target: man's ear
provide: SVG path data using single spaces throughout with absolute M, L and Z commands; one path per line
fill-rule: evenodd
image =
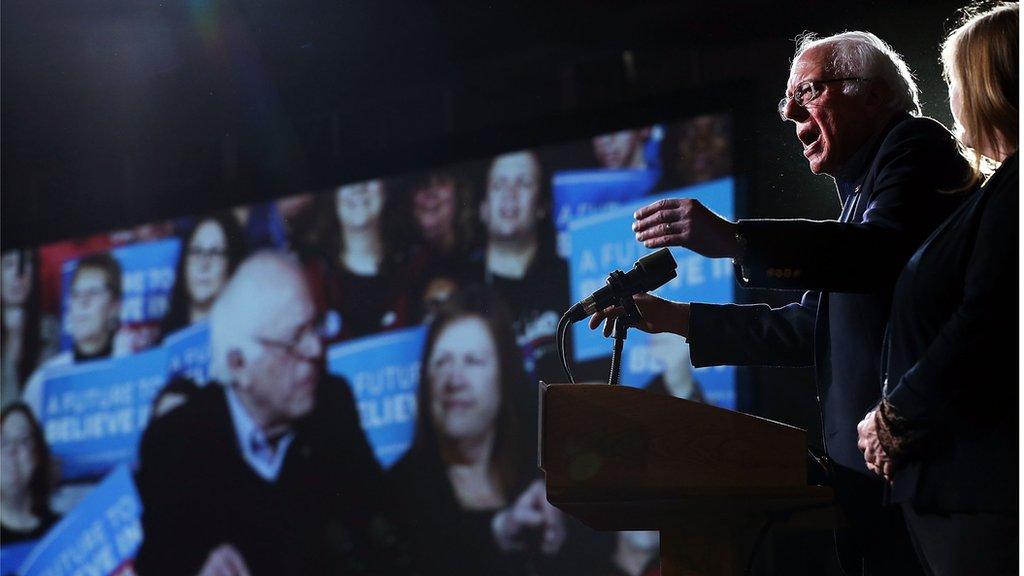
M 871 107 L 877 108 L 885 106 L 892 97 L 892 91 L 885 83 L 874 79 L 866 81 L 866 102 Z
M 481 202 L 479 206 L 479 216 L 481 221 L 485 226 L 489 225 L 488 216 L 489 201 L 485 198 Z
M 240 386 L 245 387 L 247 383 L 244 377 L 245 367 L 246 362 L 244 354 L 238 348 L 232 348 L 227 353 L 227 366 L 231 376 L 231 380 Z

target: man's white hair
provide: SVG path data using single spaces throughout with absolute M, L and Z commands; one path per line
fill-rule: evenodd
M 885 83 L 892 92 L 891 107 L 895 110 L 905 111 L 915 116 L 920 116 L 919 92 L 914 78 L 903 58 L 892 47 L 870 32 L 856 31 L 849 31 L 822 38 L 811 32 L 804 33 L 796 38 L 797 47 L 793 62 L 809 50 L 825 46 L 831 49 L 830 71 L 839 78 L 848 77 L 879 79 Z M 846 82 L 844 86 L 844 92 L 850 94 L 863 90 L 863 82 Z
M 229 281 L 212 306 L 208 319 L 210 330 L 210 378 L 224 384 L 231 384 L 232 378 L 228 363 L 228 352 L 237 351 L 250 359 L 258 355 L 258 345 L 254 339 L 258 331 L 267 321 L 268 313 L 289 305 L 304 291 L 308 291 L 302 271 L 298 264 L 285 253 L 268 250 L 263 250 L 251 256 L 240 264 Z

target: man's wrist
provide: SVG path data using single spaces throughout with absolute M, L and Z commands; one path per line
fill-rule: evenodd
M 743 265 L 748 249 L 748 243 L 747 239 L 740 230 L 739 225 L 734 225 L 733 230 L 734 230 L 733 239 L 734 237 L 733 260 L 739 264 Z
M 689 338 L 690 326 L 690 303 L 676 303 L 676 319 L 673 323 L 673 331 L 678 335 L 685 338 Z
M 746 265 L 749 247 L 748 241 L 737 222 L 733 227 L 734 231 L 734 248 L 732 260 L 734 266 L 737 270 L 739 276 L 742 281 L 749 281 L 749 273 Z

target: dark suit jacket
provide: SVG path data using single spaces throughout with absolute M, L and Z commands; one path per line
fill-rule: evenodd
M 881 397 L 879 378 L 882 341 L 890 306 L 893 284 L 903 264 L 933 229 L 954 210 L 961 197 L 938 192 L 960 188 L 969 176 L 969 167 L 959 153 L 952 135 L 934 120 L 899 114 L 851 160 L 837 184 L 845 196 L 840 221 L 776 220 L 747 220 L 739 222 L 739 232 L 746 241 L 746 253 L 737 269 L 741 285 L 769 288 L 808 289 L 800 303 L 774 309 L 766 305 L 692 305 L 689 341 L 693 366 L 723 365 L 814 366 L 822 412 L 826 448 L 834 462 L 869 475 L 857 445 L 857 424 Z
M 222 386 L 213 382 L 193 395 L 186 404 L 151 422 L 142 440 L 137 482 L 144 508 L 142 518 L 144 540 L 135 565 L 140 576 L 196 574 L 211 550 L 227 542 L 237 547 L 254 575 L 386 573 L 375 561 L 400 557 L 387 547 L 390 527 L 380 511 L 382 474 L 362 434 L 348 384 L 337 379 L 323 379 L 319 385 L 315 411 L 295 425 L 296 435 L 288 450 L 279 476 L 273 484 L 262 479 L 243 461 Z
M 948 512 L 1017 511 L 1018 467 L 1017 432 L 1018 420 L 1018 231 L 1019 187 L 1018 158 L 1016 154 L 1006 160 L 988 182 L 928 239 L 910 260 L 896 283 L 890 329 L 890 343 L 887 366 L 887 400 L 923 445 L 906 468 L 898 471 L 892 490 L 892 501 L 913 501 L 918 508 Z

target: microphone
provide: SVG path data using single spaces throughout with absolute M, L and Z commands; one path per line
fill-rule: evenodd
M 624 274 L 618 270 L 611 274 L 606 285 L 572 306 L 566 313 L 569 322 L 577 322 L 603 309 L 616 304 L 622 299 L 641 292 L 646 292 L 656 289 L 676 277 L 676 263 L 667 247 L 638 259 L 631 271 Z

